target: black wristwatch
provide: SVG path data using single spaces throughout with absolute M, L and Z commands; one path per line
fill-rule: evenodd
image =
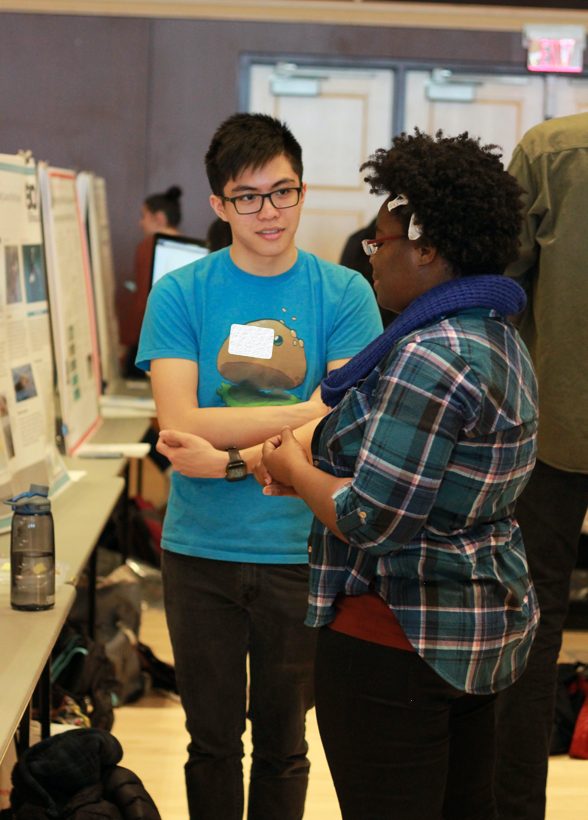
M 244 480 L 247 476 L 247 465 L 242 459 L 238 449 L 232 446 L 225 449 L 229 454 L 229 461 L 226 467 L 225 477 L 227 481 L 232 482 Z

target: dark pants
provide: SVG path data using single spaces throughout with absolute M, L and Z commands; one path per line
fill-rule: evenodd
M 500 820 L 543 820 L 545 813 L 545 794 L 550 740 L 554 716 L 558 657 L 561 646 L 563 624 L 568 610 L 570 579 L 576 561 L 578 540 L 588 505 L 588 475 L 561 471 L 538 461 L 529 482 L 518 500 L 515 514 L 520 526 L 540 609 L 540 622 L 525 671 L 516 683 L 500 694 L 497 704 L 497 743 L 498 755 L 495 782 L 495 792 Z
M 441 679 L 418 654 L 357 639 L 324 627 L 320 631 L 315 669 L 315 685 L 319 728 L 344 820 L 493 820 L 497 817 L 492 791 L 494 760 L 495 695 L 479 696 L 464 694 Z
M 246 716 L 246 659 L 249 652 L 250 672 L 250 695 L 248 716 L 251 720 L 253 748 L 248 809 L 248 820 L 299 820 L 303 816 L 309 769 L 305 737 L 305 714 L 313 705 L 313 666 L 317 632 L 303 625 L 308 601 L 308 566 L 237 563 L 189 557 L 166 551 L 162 560 L 166 613 L 174 654 L 178 684 L 190 734 L 189 758 L 185 768 L 189 808 L 191 820 L 241 820 L 243 813 L 242 737 Z

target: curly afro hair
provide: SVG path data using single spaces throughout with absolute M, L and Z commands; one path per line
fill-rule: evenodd
M 423 229 L 420 245 L 435 247 L 451 267 L 453 275 L 460 276 L 487 274 L 503 274 L 506 267 L 518 258 L 522 203 L 520 198 L 524 191 L 502 165 L 498 146 L 480 144 L 480 139 L 469 138 L 468 131 L 456 137 L 444 137 L 440 130 L 434 138 L 416 128 L 414 135 L 402 134 L 394 138 L 391 149 L 378 149 L 359 170 L 370 169 L 370 174 L 364 178 L 371 186 L 371 193 L 388 193 L 392 198 L 404 193 L 410 204 L 396 208 L 393 212 L 407 231 L 412 213 Z

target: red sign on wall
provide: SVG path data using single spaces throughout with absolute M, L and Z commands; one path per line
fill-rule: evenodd
M 579 25 L 544 25 L 528 24 L 523 27 L 523 46 L 528 49 L 527 67 L 530 71 L 543 72 L 581 73 L 583 69 L 583 53 L 586 46 L 586 27 Z
M 541 39 L 530 39 L 528 47 L 528 59 L 527 66 L 530 71 L 549 72 L 578 73 L 582 71 L 582 62 L 577 60 L 575 52 L 579 51 L 581 57 L 582 53 L 576 40 L 568 38 L 562 39 Z

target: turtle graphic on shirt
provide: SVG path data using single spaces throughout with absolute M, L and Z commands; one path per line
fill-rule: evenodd
M 221 375 L 226 381 L 216 391 L 228 407 L 247 407 L 294 404 L 299 403 L 303 400 L 288 392 L 303 383 L 307 372 L 307 363 L 303 340 L 298 337 L 296 331 L 287 327 L 283 321 L 268 319 L 259 319 L 246 324 L 271 329 L 275 332 L 271 359 L 262 359 L 229 353 L 229 336 L 223 344 L 217 358 L 217 367 Z

